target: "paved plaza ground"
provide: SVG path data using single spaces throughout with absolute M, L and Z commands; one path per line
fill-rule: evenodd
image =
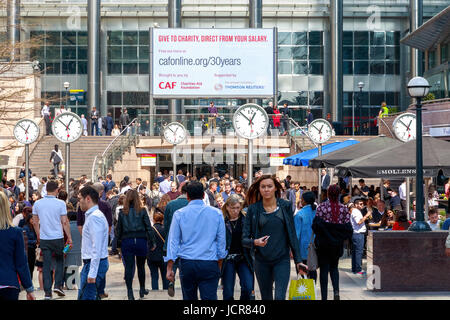
M 366 285 L 366 277 L 355 275 L 351 273 L 351 259 L 344 256 L 341 260 L 339 265 L 340 273 L 340 294 L 341 300 L 450 300 L 450 292 L 375 292 L 367 290 Z M 110 267 L 107 276 L 106 291 L 110 296 L 105 300 L 127 300 L 127 292 L 125 283 L 123 279 L 124 272 L 124 268 L 122 263 L 117 256 L 109 257 Z M 182 300 L 182 295 L 178 273 L 175 288 L 175 297 L 169 297 L 166 290 L 151 291 L 143 300 Z M 53 300 L 77 300 L 77 290 L 65 290 L 66 296 L 62 298 L 53 293 Z M 136 273 L 134 281 L 134 295 L 137 300 L 139 297 L 139 285 Z M 151 289 L 151 280 L 148 267 L 146 265 L 146 281 L 147 289 Z M 238 299 L 240 290 L 238 277 L 237 277 L 234 297 Z M 35 292 L 37 300 L 44 300 L 44 292 L 40 290 Z M 33 281 L 35 288 L 39 287 L 37 270 L 34 272 Z M 295 273 L 294 264 L 291 262 L 291 278 L 295 279 Z M 256 299 L 260 301 L 260 295 L 257 282 L 256 283 Z M 332 299 L 332 291 L 331 282 L 329 282 L 329 291 L 328 298 Z M 20 296 L 20 300 L 26 300 L 25 292 L 21 292 Z M 218 289 L 218 300 L 222 299 L 222 290 Z M 317 284 L 317 298 L 320 299 L 320 289 Z M 160 279 L 160 290 L 162 285 Z M 363 265 L 365 268 L 365 259 Z

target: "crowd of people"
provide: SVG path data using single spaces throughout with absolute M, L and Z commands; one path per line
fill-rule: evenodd
M 145 268 L 147 263 L 151 277 L 151 290 L 158 290 L 161 277 L 162 288 L 172 297 L 175 293 L 175 275 L 179 269 L 183 299 L 196 300 L 199 290 L 201 299 L 216 300 L 220 280 L 224 300 L 234 300 L 234 290 L 237 274 L 240 284 L 240 300 L 255 299 L 255 276 L 263 300 L 284 300 L 290 277 L 292 259 L 298 273 L 317 280 L 317 271 L 307 269 L 308 248 L 313 241 L 317 251 L 321 297 L 327 299 L 329 273 L 331 279 L 335 300 L 340 299 L 338 263 L 346 247 L 351 251 L 352 273 L 364 276 L 362 260 L 364 255 L 368 229 L 406 230 L 411 223 L 404 210 L 404 201 L 386 180 L 380 188 L 366 186 L 363 178 L 352 189 L 344 178 L 333 184 L 323 175 L 319 202 L 319 187 L 305 188 L 288 176 L 284 179 L 257 171 L 250 186 L 245 172 L 237 179 L 228 174 L 196 177 L 179 170 L 175 177 L 173 172 L 159 172 L 151 184 L 138 177 L 134 182 L 127 175 L 117 185 L 110 174 L 92 182 L 85 176 L 69 181 L 69 194 L 65 190 L 64 176 L 60 174 L 40 179 L 30 172 L 30 199 L 25 199 L 23 188 L 25 172 L 21 172 L 19 186 L 12 180 L 2 179 L 0 195 L 0 241 L 13 244 L 0 247 L 0 257 L 4 263 L 0 275 L 0 298 L 17 299 L 21 286 L 26 290 L 28 299 L 34 299 L 32 280 L 36 270 L 39 281 L 39 289 L 44 291 L 46 300 L 52 299 L 53 295 L 65 296 L 64 290 L 78 288 L 78 298 L 87 300 L 108 298 L 109 294 L 105 291 L 109 266 L 108 256 L 117 256 L 122 260 L 128 299 L 135 300 L 133 284 L 135 269 L 138 275 L 140 299 L 149 294 L 146 284 Z M 440 221 L 436 207 L 430 205 L 428 222 L 433 230 L 449 228 L 450 220 Z M 71 266 L 82 267 L 79 288 L 74 283 Z M 398 193 L 403 196 L 403 184 Z M 7 252 L 16 249 L 15 255 Z

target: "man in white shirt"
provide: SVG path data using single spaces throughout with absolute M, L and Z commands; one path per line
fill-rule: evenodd
M 46 135 L 51 135 L 51 125 L 50 114 L 49 101 L 46 101 L 41 111 L 41 114 L 44 119 L 46 127 Z
M 363 253 L 366 228 L 365 224 L 365 220 L 369 218 L 371 212 L 368 212 L 364 217 L 361 212 L 364 206 L 362 199 L 357 199 L 355 202 L 355 207 L 351 209 L 351 215 L 350 219 L 352 226 L 353 230 L 352 243 L 352 254 L 351 258 L 352 264 L 352 272 L 355 274 L 363 275 L 366 273 L 362 269 L 362 259 Z
M 401 202 L 401 206 L 402 210 L 406 210 L 406 181 L 402 181 L 404 182 L 399 186 L 399 195 Z
M 108 232 L 109 228 L 108 223 L 104 215 L 98 208 L 99 194 L 94 188 L 87 186 L 81 189 L 78 196 L 81 210 L 85 211 L 85 222 L 83 228 L 82 236 L 81 253 L 84 265 L 80 275 L 80 287 L 78 295 L 78 300 L 96 300 L 98 294 L 97 287 L 105 278 L 109 268 L 108 255 Z
M 436 208 L 430 208 L 428 214 L 428 218 L 430 219 L 426 222 L 429 224 L 432 231 L 436 231 L 441 229 L 440 227 L 440 223 L 439 216 L 438 212 Z
M 160 192 L 164 194 L 165 194 L 171 190 L 171 186 L 170 177 L 169 175 L 164 175 L 164 181 L 160 183 Z
M 39 179 L 36 175 L 37 174 L 33 173 L 31 179 L 30 177 L 30 181 L 32 186 L 33 191 L 38 191 L 38 189 L 41 184 L 41 183 Z
M 61 200 L 55 198 L 58 193 L 58 185 L 56 181 L 49 181 L 46 186 L 47 194 L 43 199 L 37 201 L 33 207 L 33 224 L 37 237 L 37 245 L 39 245 L 43 253 L 43 277 L 45 296 L 46 301 L 52 298 L 51 288 L 53 283 L 51 270 L 52 262 L 52 256 L 54 256 L 56 261 L 54 291 L 60 296 L 66 296 L 62 289 L 64 278 L 64 258 L 63 253 L 64 245 L 64 239 L 63 228 L 67 238 L 67 244 L 72 244 L 70 225 L 67 217 L 66 204 Z

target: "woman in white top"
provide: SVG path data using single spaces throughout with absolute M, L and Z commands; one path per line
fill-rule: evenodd
M 49 162 L 53 163 L 54 167 L 53 172 L 54 172 L 54 176 L 57 177 L 59 173 L 59 166 L 63 161 L 63 157 L 61 151 L 58 146 L 57 143 L 54 147 L 54 148 L 51 153 L 50 161 Z
M 113 129 L 111 133 L 112 136 L 116 136 L 120 135 L 120 131 L 117 124 L 115 124 Z

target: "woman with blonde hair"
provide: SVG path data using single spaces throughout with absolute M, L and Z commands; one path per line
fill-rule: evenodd
M 138 273 L 140 288 L 139 294 L 141 299 L 150 292 L 145 287 L 145 263 L 148 250 L 147 241 L 151 246 L 154 251 L 155 239 L 152 230 L 151 224 L 146 209 L 142 207 L 138 192 L 134 189 L 129 189 L 126 194 L 126 197 L 123 208 L 120 210 L 115 234 L 118 240 L 122 240 L 122 255 L 125 265 L 125 278 L 129 300 L 134 300 L 132 285 L 136 262 Z
M 3 261 L 0 265 L 0 300 L 18 300 L 20 288 L 21 284 L 25 288 L 28 300 L 35 300 L 34 290 L 25 252 L 22 230 L 13 226 L 10 211 L 10 207 L 8 198 L 4 192 L 0 190 L 0 261 Z M 18 278 L 20 278 L 20 284 Z
M 242 246 L 242 232 L 243 222 L 245 218 L 245 214 L 242 210 L 243 206 L 243 201 L 240 195 L 232 193 L 222 207 L 222 211 L 224 216 L 226 231 L 226 248 L 228 254 L 224 261 L 222 268 L 223 300 L 233 300 L 234 288 L 237 273 L 239 277 L 241 290 L 240 300 L 250 300 L 254 287 L 253 266 L 249 249 Z

